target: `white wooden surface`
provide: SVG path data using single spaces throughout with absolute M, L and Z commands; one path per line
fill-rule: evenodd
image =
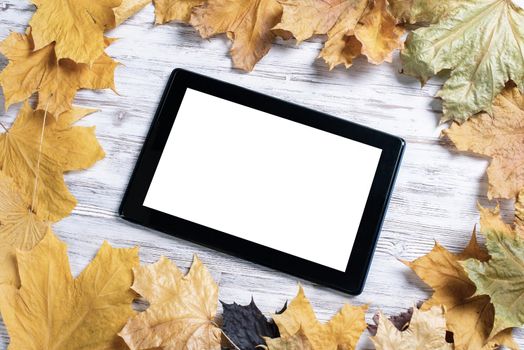
M 116 73 L 117 95 L 110 91 L 82 91 L 77 95 L 76 104 L 99 108 L 101 111 L 87 118 L 82 124 L 97 126 L 97 135 L 107 154 L 106 158 L 87 171 L 68 174 L 65 179 L 79 203 L 72 215 L 55 225 L 54 230 L 69 246 L 69 254 L 73 272 L 77 275 L 92 258 L 103 240 L 122 247 L 141 246 L 140 255 L 143 263 L 152 263 L 164 254 L 183 268 L 189 267 L 193 253 L 197 253 L 213 273 L 220 286 L 220 299 L 227 302 L 248 303 L 252 295 L 262 311 L 268 315 L 294 296 L 297 290 L 297 281 L 302 283 L 320 319 L 327 320 L 346 302 L 357 304 L 369 303 L 368 321 L 379 308 L 387 314 L 398 313 L 427 297 L 430 290 L 396 258 L 413 259 L 428 252 L 436 240 L 455 252 L 466 244 L 474 224 L 478 221 L 477 200 L 486 205 L 486 160 L 457 153 L 449 143 L 439 138 L 438 124 L 440 104 L 434 96 L 442 81 L 432 80 L 422 88 L 416 80 L 399 74 L 400 63 L 397 55 L 393 63 L 374 67 L 361 58 L 349 71 L 339 67 L 330 72 L 317 56 L 322 44 L 320 38 L 297 45 L 293 42 L 277 41 L 268 55 L 248 74 L 232 69 L 228 51 L 229 43 L 224 37 L 202 40 L 192 28 L 181 24 L 153 25 L 153 7 L 149 6 L 109 34 L 120 39 L 108 49 L 110 55 L 122 63 Z M 364 292 L 357 298 L 257 265 L 124 221 L 117 217 L 117 209 L 170 71 L 176 67 L 182 67 L 303 105 L 400 136 L 407 140 L 407 149 Z M 34 10 L 27 1 L 7 0 L 0 4 L 0 39 L 5 38 L 10 31 L 23 32 Z M 0 117 L 0 121 L 9 124 L 13 121 L 18 105 Z M 4 326 L 0 324 L 0 349 L 6 349 L 8 337 Z M 366 334 L 361 339 L 359 349 L 372 349 Z M 502 203 L 503 213 L 511 221 L 511 203 Z M 518 342 L 524 346 L 524 336 L 517 333 Z M 4 58 L 0 67 L 7 65 Z

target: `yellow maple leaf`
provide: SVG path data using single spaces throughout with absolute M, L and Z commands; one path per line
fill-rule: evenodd
M 124 22 L 124 21 L 138 12 L 151 2 L 151 0 L 122 0 L 121 4 L 117 7 L 113 9 L 115 16 L 115 26 L 117 26 Z
M 115 17 L 115 27 L 120 25 L 126 20 L 138 12 L 146 6 L 151 3 L 151 0 L 122 0 L 121 4 L 117 7 L 113 9 Z
M 81 349 L 113 349 L 118 347 L 120 343 L 117 333 L 123 326 L 128 318 L 135 313 L 130 306 L 136 294 L 131 289 L 132 277 L 132 268 L 138 265 L 138 248 L 126 249 L 114 249 L 105 241 L 94 259 L 75 280 L 71 274 L 65 245 L 49 230 L 43 239 L 30 251 L 17 251 L 16 255 L 22 287 L 18 288 L 8 285 L 0 285 L 0 309 L 10 337 L 9 350 L 33 350 L 52 349 L 60 350 Z
M 193 7 L 201 5 L 206 1 L 202 0 L 153 0 L 155 8 L 155 24 L 161 24 L 166 23 L 172 21 L 180 21 L 185 23 L 189 23 L 190 18 Z
M 3 171 L 0 171 L 0 275 L 0 284 L 6 283 L 18 286 L 20 282 L 17 270 L 15 254 L 16 249 L 25 250 L 30 250 L 42 239 L 49 227 L 49 223 L 44 221 L 31 209 L 30 198 L 21 192 L 12 179 L 7 176 Z
M 151 265 L 138 267 L 134 269 L 135 280 L 133 286 L 134 290 L 148 300 L 150 307 L 144 312 L 129 320 L 123 329 L 119 334 L 132 350 L 141 349 L 160 348 L 186 350 L 215 350 L 220 349 L 221 331 L 214 322 L 218 301 L 218 287 L 211 275 L 199 259 L 195 256 L 192 267 L 185 277 L 177 266 L 164 256 L 156 263 Z
M 104 30 L 116 26 L 114 9 L 121 5 L 121 0 L 100 0 L 96 1 L 84 0 L 31 0 L 38 8 L 29 23 L 34 41 L 34 50 L 39 50 L 54 42 L 57 59 L 67 58 L 77 63 L 93 64 L 103 53 L 105 47 Z
M 366 55 L 370 63 L 379 64 L 385 61 L 391 61 L 391 52 L 402 47 L 401 38 L 403 30 L 396 25 L 396 21 L 387 8 L 387 0 L 375 0 L 371 1 L 363 0 L 278 0 L 283 7 L 282 21 L 274 28 L 291 32 L 296 39 L 298 43 L 317 34 L 327 34 L 328 38 L 319 56 L 323 58 L 331 69 L 340 64 L 344 64 L 346 68 L 351 66 L 354 58 L 362 54 Z
M 387 0 L 373 0 L 367 10 L 359 21 L 354 30 L 354 35 L 362 45 L 362 49 L 361 53 L 367 57 L 369 62 L 375 64 L 379 64 L 392 61 L 392 52 L 403 47 L 401 38 L 405 30 L 396 25 L 396 20 L 389 11 Z
M 458 150 L 465 151 L 471 151 L 488 157 L 492 159 L 487 171 L 489 181 L 488 198 L 515 198 L 521 188 L 524 188 L 524 96 L 515 85 L 510 84 L 494 99 L 491 116 L 487 113 L 480 113 L 462 124 L 454 123 L 442 133 L 454 143 Z
M 357 343 L 366 326 L 365 319 L 365 313 L 367 309 L 367 305 L 360 306 L 344 305 L 340 311 L 326 324 L 320 323 L 317 319 L 309 301 L 305 296 L 303 289 L 300 285 L 298 294 L 291 302 L 283 314 L 274 314 L 273 319 L 278 327 L 282 339 L 284 343 L 302 330 L 305 337 L 311 345 L 311 349 L 316 350 L 346 350 L 355 349 Z
M 114 90 L 114 71 L 118 63 L 104 53 L 99 56 L 90 66 L 86 64 L 79 64 L 67 59 L 58 60 L 55 54 L 54 43 L 35 51 L 31 36 L 18 33 L 11 33 L 5 40 L 0 43 L 0 52 L 10 60 L 9 64 L 0 74 L 0 82 L 4 92 L 6 109 L 13 103 L 28 99 L 33 93 L 38 92 L 38 104 L 37 109 L 46 109 L 56 116 L 72 108 L 72 101 L 78 89 L 84 88 L 91 89 L 97 89 L 110 88 Z M 106 44 L 110 43 L 106 39 Z
M 72 126 L 77 120 L 94 111 L 90 109 L 76 108 L 69 112 L 63 113 L 57 120 L 43 111 L 34 111 L 27 102 L 22 107 L 17 118 L 11 128 L 6 132 L 0 135 L 0 170 L 13 179 L 23 193 L 32 199 L 32 207 L 43 220 L 56 221 L 68 215 L 76 205 L 76 200 L 67 188 L 63 178 L 63 172 L 88 168 L 104 157 L 104 153 L 94 134 L 94 127 L 86 127 Z
M 428 310 L 433 307 L 443 305 L 446 309 L 445 317 L 448 330 L 454 333 L 455 350 L 475 350 L 483 348 L 491 349 L 500 345 L 504 345 L 514 348 L 515 344 L 511 335 L 511 329 L 499 334 L 496 338 L 490 339 L 490 334 L 493 327 L 494 317 L 494 309 L 488 296 L 474 296 L 476 288 L 460 264 L 460 261 L 473 258 L 486 262 L 489 258 L 488 253 L 478 245 L 474 231 L 471 240 L 462 253 L 454 254 L 436 242 L 431 252 L 411 262 L 403 262 L 408 266 L 426 283 L 435 290 L 432 297 L 422 305 L 421 310 Z
M 445 338 L 446 330 L 446 321 L 444 317 L 444 312 L 442 307 L 435 306 L 427 311 L 421 311 L 414 307 L 412 317 L 408 327 L 405 331 L 400 331 L 380 312 L 376 336 L 370 337 L 377 350 L 408 350 L 412 349 L 423 350 L 453 350 L 453 344 L 447 343 Z
M 234 66 L 247 71 L 251 71 L 256 63 L 268 52 L 275 36 L 271 29 L 281 20 L 282 8 L 276 0 L 248 0 L 244 1 L 224 0 L 209 0 L 200 6 L 195 7 L 189 21 L 197 30 L 204 39 L 220 33 L 227 33 L 228 38 L 233 41 L 231 52 Z

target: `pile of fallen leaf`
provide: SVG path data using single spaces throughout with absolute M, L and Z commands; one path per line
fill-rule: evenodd
M 487 350 L 504 346 L 517 350 L 511 330 L 524 324 L 524 99 L 524 11 L 515 0 L 222 0 L 154 0 L 156 23 L 175 21 L 190 23 L 204 39 L 224 32 L 232 42 L 231 51 L 234 66 L 250 72 L 278 38 L 300 42 L 319 34 L 326 38 L 319 55 L 331 69 L 341 64 L 349 68 L 355 58 L 363 54 L 372 65 L 391 61 L 393 52 L 399 49 L 404 73 L 417 77 L 423 84 L 435 74 L 444 74 L 447 79 L 438 95 L 443 101 L 443 121 L 451 121 L 451 126 L 442 133 L 460 150 L 473 152 L 493 159 L 487 170 L 489 182 L 488 197 L 515 200 L 515 220 L 511 227 L 502 221 L 497 209 L 480 208 L 480 230 L 487 244 L 478 245 L 475 230 L 463 253 L 452 253 L 437 243 L 430 253 L 406 264 L 435 291 L 430 299 L 397 316 L 374 315 L 374 325 L 365 325 L 366 306 L 344 305 L 327 324 L 319 322 L 301 286 L 296 297 L 268 320 L 252 301 L 248 306 L 222 303 L 223 312 L 218 316 L 218 285 L 197 257 L 187 275 L 165 257 L 151 265 L 139 265 L 138 248 L 113 248 L 105 242 L 94 259 L 76 279 L 71 274 L 65 245 L 52 231 L 51 225 L 69 215 L 77 204 L 62 178 L 65 172 L 88 168 L 105 156 L 92 128 L 76 126 L 76 122 L 96 110 L 72 105 L 77 90 L 114 88 L 114 74 L 118 63 L 104 52 L 115 41 L 105 34 L 148 4 L 151 0 L 33 0 L 36 10 L 25 33 L 12 33 L 0 43 L 0 51 L 10 61 L 0 74 L 6 107 L 21 102 L 17 118 L 9 125 L 0 124 L 0 267 L 0 312 L 11 339 L 9 349 L 252 349 L 353 350 L 367 326 L 376 349 L 428 349 Z M 148 302 L 147 310 L 139 312 L 132 305 L 140 298 Z

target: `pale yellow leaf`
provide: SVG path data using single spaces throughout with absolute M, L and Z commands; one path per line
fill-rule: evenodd
M 67 188 L 63 178 L 63 172 L 88 168 L 104 157 L 104 153 L 94 134 L 94 127 L 81 127 L 71 125 L 80 118 L 94 111 L 93 110 L 76 108 L 69 112 L 61 114 L 57 121 L 52 115 L 43 111 L 33 111 L 27 102 L 22 107 L 17 118 L 11 128 L 6 133 L 0 134 L 0 170 L 13 179 L 23 193 L 31 199 L 34 209 L 43 220 L 56 221 L 68 215 L 76 205 L 76 200 Z M 41 145 L 42 127 L 43 129 L 43 141 Z M 36 187 L 36 193 L 33 201 L 33 195 Z
M 148 309 L 129 320 L 119 335 L 123 338 L 130 349 L 147 349 L 160 347 L 164 349 L 189 350 L 220 350 L 221 332 L 214 320 L 217 311 L 218 295 L 218 286 L 208 271 L 196 256 L 188 274 L 184 276 L 180 270 L 168 259 L 162 258 L 155 264 L 137 267 L 134 271 L 135 278 L 133 289 L 146 298 L 150 305 Z
M 10 178 L 2 171 L 0 171 L 0 273 L 0 284 L 7 283 L 16 286 L 20 284 L 15 257 L 16 249 L 25 250 L 30 250 L 43 238 L 49 227 L 49 223 L 41 219 L 31 208 L 30 197 L 22 193 L 11 178 Z
M 421 311 L 414 307 L 412 317 L 408 328 L 404 331 L 400 331 L 380 312 L 377 333 L 371 339 L 377 350 L 411 350 L 415 349 L 420 350 L 453 350 L 453 345 L 446 342 L 445 338 L 446 330 L 446 321 L 444 317 L 444 312 L 442 307 L 436 306 L 426 311 Z

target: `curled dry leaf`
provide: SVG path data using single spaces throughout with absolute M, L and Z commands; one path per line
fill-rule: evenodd
M 237 347 L 243 350 L 256 350 L 256 347 L 264 343 L 263 337 L 275 338 L 279 336 L 278 328 L 273 321 L 268 321 L 256 305 L 253 298 L 249 304 L 244 306 L 235 303 L 229 304 L 222 302 L 223 308 L 223 321 L 222 330 L 227 338 Z
M 72 126 L 76 121 L 95 110 L 77 108 L 62 114 L 57 120 L 51 115 L 42 111 L 34 111 L 27 102 L 22 107 L 13 125 L 6 133 L 0 134 L 0 170 L 13 179 L 23 193 L 31 199 L 36 188 L 32 207 L 44 221 L 56 221 L 68 215 L 76 205 L 76 200 L 67 188 L 63 178 L 63 172 L 88 168 L 104 157 L 104 153 L 94 134 L 94 127 L 86 127 Z M 43 136 L 41 144 L 42 130 Z
M 323 58 L 331 69 L 339 64 L 343 64 L 347 67 L 351 66 L 353 59 L 361 54 L 367 55 L 369 63 L 379 64 L 385 61 L 391 61 L 391 55 L 394 50 L 402 47 L 401 38 L 403 30 L 396 25 L 396 21 L 387 8 L 387 0 L 331 0 L 327 1 L 319 0 L 278 0 L 283 8 L 282 21 L 274 28 L 291 32 L 298 42 L 305 40 L 316 34 L 327 34 L 328 38 L 319 56 Z
M 7 176 L 3 171 L 0 171 L 0 280 L 0 284 L 5 283 L 19 287 L 20 281 L 18 274 L 15 254 L 17 249 L 26 251 L 32 249 L 43 238 L 49 227 L 49 223 L 44 221 L 32 210 L 30 197 L 21 192 L 12 179 Z
M 461 253 L 455 255 L 436 242 L 431 252 L 411 262 L 403 262 L 408 266 L 425 282 L 434 290 L 432 297 L 422 305 L 421 310 L 428 310 L 433 307 L 443 305 L 446 309 L 445 318 L 447 322 L 447 329 L 452 332 L 456 350 L 464 350 L 491 349 L 503 345 L 513 348 L 517 347 L 511 336 L 511 329 L 501 333 L 494 339 L 491 334 L 494 318 L 494 309 L 488 296 L 483 295 L 475 296 L 475 284 L 470 280 L 460 264 L 461 260 L 472 258 L 485 262 L 489 259 L 488 253 L 478 245 L 475 232 L 473 232 L 470 242 Z
M 524 96 L 514 85 L 510 84 L 494 100 L 492 108 L 493 115 L 491 116 L 487 113 L 481 113 L 461 125 L 455 123 L 443 132 L 456 146 L 460 151 L 470 151 L 493 158 L 487 170 L 489 183 L 488 198 L 515 198 L 521 188 L 524 188 Z
M 300 285 L 298 294 L 291 302 L 285 312 L 273 315 L 273 319 L 277 325 L 281 336 L 281 340 L 274 340 L 273 344 L 284 344 L 288 341 L 303 341 L 302 338 L 305 337 L 313 350 L 323 350 L 354 349 L 361 335 L 366 328 L 365 317 L 365 312 L 367 309 L 367 305 L 360 306 L 344 305 L 340 311 L 326 324 L 320 323 L 317 319 L 309 301 L 305 296 L 303 289 Z M 303 337 L 299 333 L 301 329 L 303 333 Z M 291 340 L 295 335 L 297 339 Z
M 28 99 L 33 93 L 38 92 L 38 104 L 37 109 L 46 109 L 57 117 L 62 113 L 72 108 L 72 101 L 78 89 L 84 88 L 91 89 L 100 89 L 109 88 L 114 89 L 114 73 L 117 63 L 103 52 L 91 65 L 76 63 L 68 59 L 58 60 L 54 48 L 55 44 L 51 44 L 40 49 L 34 47 L 31 34 L 27 35 L 12 32 L 5 40 L 0 43 L 0 52 L 10 60 L 9 64 L 0 74 L 0 82 L 4 92 L 6 109 L 13 103 Z M 106 45 L 110 44 L 106 39 Z
M 37 9 L 29 24 L 32 29 L 32 34 L 34 42 L 34 50 L 39 50 L 53 43 L 57 59 L 67 58 L 77 63 L 93 64 L 102 55 L 106 45 L 103 32 L 107 29 L 116 26 L 114 9 L 120 6 L 122 0 L 100 0 L 96 1 L 84 0 L 32 0 Z
M 75 280 L 72 276 L 65 246 L 49 229 L 44 238 L 30 251 L 18 251 L 16 254 L 22 287 L 18 288 L 8 285 L 0 285 L 0 309 L 10 337 L 9 350 L 74 349 L 117 349 L 122 344 L 116 334 L 134 312 L 131 307 L 135 294 L 131 289 L 132 277 L 132 268 L 138 265 L 138 249 L 114 249 L 105 241 L 94 259 Z
M 275 37 L 272 29 L 280 20 L 282 13 L 282 8 L 276 0 L 247 0 L 243 1 L 229 0 L 209 0 L 200 6 L 194 8 L 189 23 L 194 26 L 204 39 L 220 33 L 227 33 L 228 38 L 233 41 L 231 52 L 234 66 L 247 71 L 251 71 L 256 63 L 268 52 Z
M 508 328 L 515 327 L 521 327 L 524 323 L 524 302 L 522 298 L 524 291 L 524 242 L 522 237 L 517 234 L 517 230 L 504 223 L 500 217 L 498 209 L 492 210 L 481 208 L 481 232 L 486 238 L 486 246 L 491 259 L 487 261 L 475 259 L 469 259 L 461 263 L 471 280 L 477 288 L 475 295 L 488 295 L 495 308 L 495 317 L 493 329 L 490 334 L 494 335 Z
M 464 1 L 452 15 L 426 28 L 419 28 L 410 34 L 406 42 L 406 48 L 401 54 L 404 73 L 417 77 L 424 83 L 432 76 L 444 70 L 450 70 L 450 76 L 438 94 L 443 100 L 443 121 L 452 120 L 463 122 L 472 115 L 482 111 L 491 112 L 494 98 L 503 90 L 506 83 L 511 79 L 516 83 L 520 90 L 524 92 L 524 9 L 518 6 L 516 2 L 509 0 L 479 0 L 477 1 Z
M 151 0 L 122 0 L 121 4 L 117 7 L 113 8 L 114 13 L 115 17 L 115 26 L 119 25 L 132 16 L 138 12 L 146 6 L 151 3 Z
M 168 259 L 163 257 L 155 264 L 134 268 L 135 279 L 133 285 L 134 290 L 148 300 L 150 307 L 145 311 L 130 319 L 119 334 L 132 350 L 138 349 L 163 348 L 186 350 L 220 350 L 221 332 L 214 322 L 218 301 L 218 287 L 211 275 L 199 259 L 195 256 L 192 267 L 185 277 L 177 266 Z
M 376 336 L 370 337 L 377 350 L 409 350 L 413 349 L 424 350 L 453 350 L 453 345 L 446 342 L 445 336 L 446 334 L 446 320 L 444 317 L 444 311 L 442 307 L 435 306 L 425 312 L 413 307 L 413 314 L 408 328 L 404 331 L 400 331 L 380 312 Z

